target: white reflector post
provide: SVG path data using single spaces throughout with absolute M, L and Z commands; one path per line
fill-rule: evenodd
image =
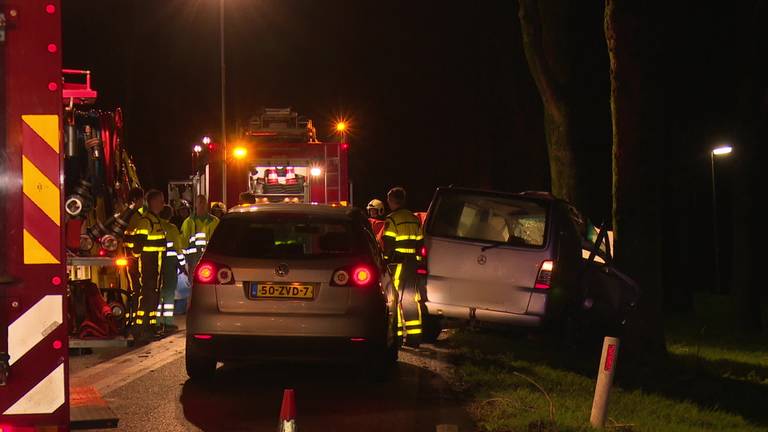
M 608 398 L 612 384 L 616 367 L 619 345 L 619 339 L 614 337 L 605 337 L 604 340 L 600 364 L 597 376 L 597 380 L 593 402 L 590 420 L 591 425 L 596 428 L 603 428 L 606 418 Z

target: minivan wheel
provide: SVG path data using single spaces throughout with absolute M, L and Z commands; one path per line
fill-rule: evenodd
M 187 348 L 185 355 L 185 362 L 187 374 L 192 380 L 210 380 L 214 375 L 217 364 L 216 360 L 213 358 L 195 353 L 191 350 Z

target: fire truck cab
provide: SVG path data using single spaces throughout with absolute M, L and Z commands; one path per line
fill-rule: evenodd
M 259 114 L 251 117 L 235 142 L 228 144 L 227 154 L 221 153 L 218 158 L 214 156 L 195 178 L 196 191 L 209 196 L 212 201 L 222 201 L 222 188 L 221 157 L 226 158 L 227 175 L 226 204 L 230 207 L 241 202 L 241 193 L 249 193 L 256 203 L 283 202 L 321 203 L 347 205 L 350 198 L 350 186 L 348 174 L 348 144 L 343 134 L 334 142 L 322 142 L 317 139 L 317 132 L 312 121 L 298 114 L 290 108 L 266 108 Z

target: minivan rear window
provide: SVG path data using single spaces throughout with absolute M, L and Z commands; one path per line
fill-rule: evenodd
M 548 213 L 548 204 L 541 202 L 500 195 L 469 193 L 471 192 L 445 192 L 439 194 L 427 227 L 427 233 L 433 236 L 492 243 L 505 243 L 511 246 L 536 248 L 545 246 L 546 232 Z
M 366 252 L 362 228 L 355 228 L 355 224 L 349 220 L 301 214 L 282 214 L 266 212 L 261 214 L 234 215 L 223 219 L 213 234 L 207 252 L 232 257 L 274 259 L 302 259 L 347 256 L 358 256 Z

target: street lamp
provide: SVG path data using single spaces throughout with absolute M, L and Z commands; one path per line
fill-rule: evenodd
M 714 156 L 718 156 L 730 154 L 733 150 L 731 146 L 727 145 L 723 145 L 713 149 L 712 151 L 712 155 Z
M 224 20 L 224 0 L 219 0 L 219 28 L 220 50 L 220 72 L 221 114 L 221 131 L 222 153 L 222 201 L 227 207 L 227 145 L 226 122 L 226 97 L 225 93 L 226 85 L 225 45 Z
M 720 157 L 728 155 L 733 151 L 732 146 L 725 144 L 713 148 L 710 153 L 711 167 L 712 199 L 713 240 L 714 248 L 714 261 L 715 283 L 716 292 L 721 292 L 720 281 L 719 244 L 718 229 L 717 204 L 716 195 L 716 182 L 715 159 L 716 156 Z
M 200 144 L 196 144 L 193 146 L 192 163 L 192 170 L 195 175 L 197 175 L 198 167 L 199 169 L 198 164 L 200 153 L 202 152 L 203 148 Z M 205 139 L 203 139 L 203 142 L 205 142 Z

